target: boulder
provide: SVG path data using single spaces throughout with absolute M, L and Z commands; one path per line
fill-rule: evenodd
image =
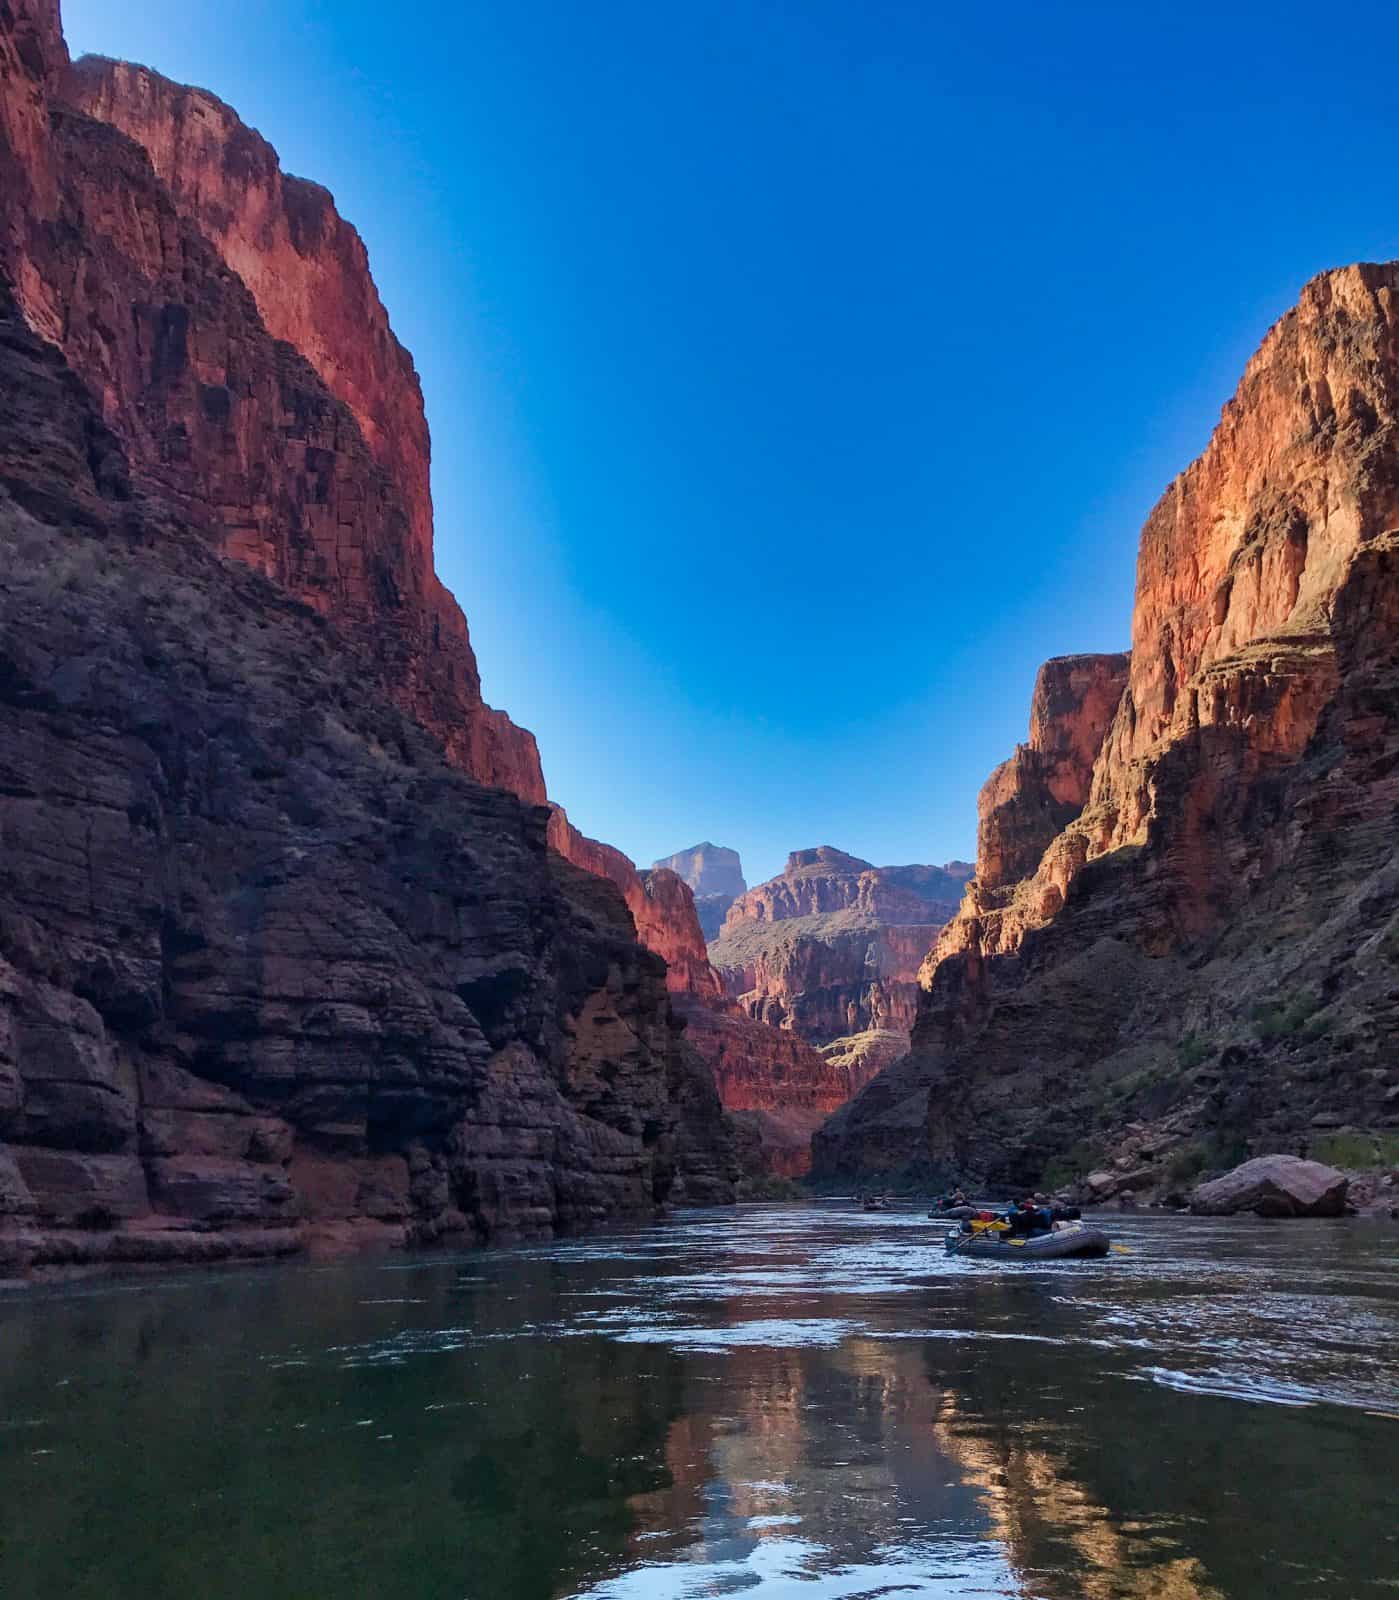
M 1135 1191 L 1150 1186 L 1155 1176 L 1153 1168 L 1129 1164 L 1129 1170 L 1099 1170 L 1087 1175 L 1072 1192 L 1077 1204 L 1101 1204 L 1115 1197 L 1126 1203 Z
M 1345 1214 L 1349 1181 L 1344 1173 L 1323 1164 L 1288 1155 L 1275 1154 L 1253 1158 L 1220 1177 L 1197 1187 L 1191 1197 L 1190 1209 L 1194 1214 L 1218 1216 L 1246 1212 L 1272 1217 L 1333 1217 Z

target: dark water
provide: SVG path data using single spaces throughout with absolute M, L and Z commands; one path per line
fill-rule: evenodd
M 1116 1230 L 1133 1255 L 1010 1270 L 944 1259 L 940 1227 L 918 1216 L 792 1206 L 691 1214 L 656 1228 L 529 1250 L 108 1284 L 0 1299 L 0 1592 L 9 1600 L 37 1597 L 411 1597 L 432 1600 L 753 1596 L 757 1600 L 867 1600 L 886 1595 L 1182 1600 L 1395 1596 L 1399 1579 L 1399 1230 L 1371 1225 L 1129 1220 Z

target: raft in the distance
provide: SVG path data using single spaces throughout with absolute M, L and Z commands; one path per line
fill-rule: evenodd
M 947 1253 L 971 1258 L 1006 1263 L 1081 1258 L 1100 1258 L 1109 1255 L 1111 1240 L 1102 1229 L 1081 1224 L 1069 1224 L 1049 1233 L 1012 1237 L 1002 1233 L 980 1232 L 965 1234 L 957 1230 L 948 1232 L 945 1242 Z

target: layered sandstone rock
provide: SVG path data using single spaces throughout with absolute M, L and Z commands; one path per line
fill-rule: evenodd
M 928 922 L 928 908 L 956 904 L 967 872 L 957 863 L 939 867 L 917 865 L 880 868 L 828 846 L 792 852 L 782 874 L 739 897 L 726 917 L 726 929 L 750 922 L 769 922 L 842 911 L 854 911 L 891 924 Z
M 169 81 L 144 67 L 87 56 L 73 64 L 63 82 L 64 97 L 88 115 L 123 131 L 144 150 L 182 217 L 193 223 L 249 290 L 268 332 L 298 349 L 328 388 L 353 414 L 365 444 L 393 483 L 407 523 L 407 598 L 418 612 L 417 660 L 406 662 L 406 707 L 429 724 L 471 774 L 541 804 L 546 795 L 534 738 L 481 701 L 465 617 L 434 571 L 429 432 L 416 368 L 394 334 L 371 275 L 363 242 L 321 186 L 283 173 L 273 148 L 214 95 Z M 447 656 L 444 665 L 423 659 L 434 652 Z
M 349 407 L 372 454 L 395 482 L 408 517 L 416 567 L 431 565 L 433 540 L 429 436 L 418 377 L 411 357 L 395 337 L 371 275 L 365 247 L 356 230 L 340 217 L 326 189 L 283 173 L 276 151 L 217 97 L 203 90 L 177 84 L 143 66 L 88 55 L 74 62 L 65 81 L 65 99 L 89 116 L 119 129 L 143 148 L 181 215 L 193 223 L 251 292 L 268 332 L 298 348 L 333 394 Z
M 653 863 L 653 868 L 672 871 L 686 883 L 694 896 L 700 927 L 707 942 L 717 937 L 729 908 L 738 897 L 744 894 L 747 886 L 742 874 L 740 857 L 736 851 L 706 842 Z
M 986 781 L 979 798 L 978 888 L 988 890 L 1014 883 L 1034 872 L 1044 852 L 1059 833 L 1080 814 L 1088 798 L 1094 764 L 1106 729 L 1127 686 L 1127 654 L 1066 657 L 1049 661 L 1040 669 L 1032 697 L 1029 740 Z
M 373 694 L 372 666 L 265 581 L 221 561 L 161 506 L 147 506 L 57 351 L 34 338 L 12 312 L 0 319 L 0 525 L 7 574 L 0 595 L 0 828 L 7 868 L 0 892 L 0 1179 L 8 1265 L 208 1256 L 189 1229 L 230 1231 L 222 1251 L 266 1254 L 301 1243 L 310 1225 L 344 1220 L 396 1240 L 534 1232 L 652 1208 L 675 1189 L 678 1154 L 686 1154 L 683 1193 L 713 1199 L 729 1184 L 718 1099 L 667 1010 L 662 962 L 638 948 L 620 895 L 547 850 L 545 813 L 452 772 L 422 732 Z
M 749 1124 L 756 1134 L 763 1169 L 789 1179 L 805 1175 L 811 1163 L 810 1141 L 815 1128 L 873 1077 L 873 1070 L 860 1055 L 829 1058 L 792 1032 L 768 1026 L 684 996 L 674 1003 L 686 1026 L 686 1037 L 711 1068 L 723 1108 Z
M 872 1028 L 856 1034 L 836 1039 L 820 1047 L 820 1054 L 848 1076 L 852 1086 L 852 1096 L 873 1080 L 883 1069 L 907 1053 L 909 1042 L 908 1034 L 897 1030 Z
M 1019 821 L 1014 786 L 995 787 L 984 813 L 976 882 L 927 963 L 912 1055 L 886 1071 L 817 1138 L 817 1167 L 828 1173 L 906 1166 L 1027 1183 L 1132 1165 L 1136 1185 L 1166 1190 L 1250 1150 L 1304 1145 L 1340 1125 L 1387 1130 L 1399 1119 L 1399 1081 L 1389 1044 L 1398 1025 L 1399 873 L 1392 820 L 1399 797 L 1399 265 L 1356 266 L 1319 276 L 1263 342 L 1204 454 L 1168 490 L 1143 530 L 1127 684 L 1103 729 L 1082 808 L 1046 845 Z M 1043 729 L 1035 745 L 1073 750 L 1075 787 L 1097 723 L 1072 692 L 1062 702 L 1072 729 Z M 1096 707 L 1110 700 L 1118 671 L 1098 668 Z
M 709 953 L 729 995 L 752 1019 L 794 1030 L 816 1045 L 869 1029 L 908 1033 L 915 1015 L 918 967 L 944 922 L 954 913 L 969 869 L 959 865 L 879 868 L 829 847 L 792 853 L 783 874 L 736 899 Z
M 639 948 L 623 897 L 550 853 L 541 782 L 507 721 L 483 706 L 461 614 L 446 608 L 421 540 L 423 505 L 413 506 L 416 386 L 363 277 L 360 303 L 379 348 L 371 358 L 332 349 L 340 312 L 320 302 L 350 291 L 363 264 L 327 206 L 313 230 L 255 141 L 249 170 L 283 209 L 227 234 L 273 253 L 264 290 L 297 271 L 283 252 L 342 251 L 301 285 L 325 335 L 326 375 L 268 328 L 259 304 L 195 220 L 202 192 L 185 169 L 179 202 L 126 134 L 62 103 L 67 67 L 54 5 L 21 0 L 0 15 L 0 362 L 0 532 L 5 544 L 0 674 L 0 899 L 0 1207 L 11 1220 L 4 1265 L 280 1253 L 332 1222 L 398 1239 L 531 1232 L 650 1208 L 675 1192 L 694 1199 L 731 1196 L 730 1150 L 712 1081 L 668 1010 L 663 963 Z M 684 919 L 686 900 L 662 884 L 650 902 Z M 699 980 L 708 969 L 689 907 Z

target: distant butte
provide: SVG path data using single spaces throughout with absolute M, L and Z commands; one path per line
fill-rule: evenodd
M 738 852 L 706 842 L 653 863 L 654 869 L 674 872 L 687 884 L 694 896 L 700 924 L 707 942 L 717 935 L 729 907 L 747 889 Z

